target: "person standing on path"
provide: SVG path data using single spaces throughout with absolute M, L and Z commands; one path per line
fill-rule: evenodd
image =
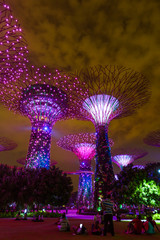
M 107 232 L 110 232 L 113 237 L 115 235 L 114 231 L 113 218 L 113 202 L 111 200 L 111 194 L 107 194 L 107 195 L 106 199 L 103 199 L 102 202 L 102 206 L 104 217 L 104 230 L 103 235 L 106 236 Z

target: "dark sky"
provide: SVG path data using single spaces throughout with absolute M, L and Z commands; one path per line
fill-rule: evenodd
M 30 59 L 34 64 L 41 65 L 47 65 L 50 67 L 60 66 L 70 71 L 75 71 L 80 69 L 85 66 L 100 64 L 104 65 L 109 64 L 121 65 L 131 68 L 144 74 L 152 82 L 152 95 L 149 103 L 140 109 L 134 116 L 112 121 L 109 127 L 109 136 L 112 137 L 115 143 L 115 148 L 140 148 L 148 151 L 148 155 L 141 159 L 135 161 L 134 165 L 143 164 L 160 160 L 160 149 L 155 147 L 148 146 L 143 143 L 143 138 L 150 132 L 160 128 L 160 23 L 160 0 L 154 0 L 150 1 L 146 0 L 78 0 L 7 0 L 14 14 L 18 19 L 24 31 L 30 53 Z M 26 118 L 12 113 L 0 106 L 0 135 L 4 137 L 8 137 L 16 142 L 18 146 L 15 150 L 0 153 L 0 162 L 12 165 L 19 165 L 15 160 L 25 157 L 27 153 L 30 134 L 30 121 Z M 59 148 L 55 145 L 55 141 L 64 135 L 82 132 L 91 132 L 95 131 L 93 124 L 90 122 L 71 120 L 56 123 L 53 129 L 53 134 L 51 152 L 51 158 L 58 162 L 57 166 L 66 171 L 76 171 L 79 167 L 79 163 L 77 158 L 74 154 Z M 76 186 L 78 177 L 74 176 L 74 186 Z M 119 171 L 118 167 L 114 165 L 115 172 Z

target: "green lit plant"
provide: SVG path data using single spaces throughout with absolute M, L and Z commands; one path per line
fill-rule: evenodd
M 160 188 L 153 180 L 149 180 L 143 179 L 143 180 L 136 188 L 134 192 L 131 197 L 134 203 L 136 203 L 138 205 L 142 205 L 142 204 L 146 206 L 154 206 L 154 207 L 159 205 L 160 197 Z
M 152 216 L 153 220 L 160 220 L 160 214 L 157 213 Z

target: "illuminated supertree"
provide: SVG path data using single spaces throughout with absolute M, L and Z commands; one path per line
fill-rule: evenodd
M 124 167 L 136 160 L 141 158 L 147 155 L 147 152 L 146 152 L 142 150 L 138 149 L 128 150 L 118 149 L 113 151 L 112 161 L 118 165 L 119 166 L 121 170 L 123 170 L 123 166 Z
M 8 81 L 16 81 L 16 79 L 20 77 L 21 72 L 24 71 L 25 66 L 28 61 L 26 57 L 28 52 L 27 48 L 27 44 L 24 38 L 20 24 L 19 24 L 17 19 L 14 18 L 9 6 L 3 1 L 0 1 L 0 81 L 7 85 Z
M 81 134 L 77 134 L 65 136 L 58 141 L 57 142 L 58 146 L 70 151 L 74 152 L 77 156 L 79 160 L 80 164 L 80 168 L 78 172 L 72 173 L 73 174 L 79 174 L 79 180 L 78 193 L 77 202 L 78 206 L 86 206 L 93 207 L 93 203 L 92 184 L 92 176 L 93 172 L 91 170 L 91 161 L 94 156 L 95 156 L 96 150 L 95 152 L 96 147 L 95 140 L 96 142 L 96 137 L 95 133 L 79 133 Z M 110 141 L 110 145 L 113 145 L 113 141 L 111 139 Z
M 83 84 L 80 84 L 75 76 L 70 75 L 56 69 L 51 70 L 44 66 L 41 68 L 35 68 L 34 66 L 30 66 L 13 85 L 9 83 L 10 84 L 5 85 L 0 83 L 1 88 L 0 97 L 0 101 L 8 108 L 13 111 L 21 114 L 28 117 L 31 121 L 32 129 L 29 146 L 26 162 L 26 167 L 37 168 L 42 167 L 49 168 L 50 164 L 50 155 L 51 135 L 52 127 L 58 120 L 70 118 L 72 117 L 71 109 L 72 107 L 74 95 L 82 95 L 86 93 L 83 89 Z
M 17 144 L 13 141 L 5 137 L 0 137 L 0 152 L 3 151 L 7 151 L 15 149 L 17 146 Z
M 80 166 L 80 167 L 79 171 L 74 173 L 79 175 L 79 184 L 78 188 L 77 205 L 80 206 L 93 207 L 93 203 L 92 184 L 92 176 L 93 172 L 91 170 L 91 161 L 92 159 L 95 155 L 95 146 L 96 148 L 95 141 L 95 134 L 93 133 L 79 133 L 81 134 L 69 135 L 64 137 L 60 139 L 57 143 L 58 146 L 70 151 L 74 152 L 77 156 L 79 160 Z
M 111 158 L 110 149 L 108 141 L 108 125 L 112 119 L 117 118 L 128 116 L 134 113 L 136 109 L 140 107 L 149 100 L 150 94 L 150 84 L 148 80 L 141 74 L 133 71 L 124 67 L 112 66 L 108 65 L 103 67 L 99 65 L 100 66 L 92 67 L 82 70 L 79 74 L 79 80 L 85 81 L 85 86 L 88 91 L 88 95 L 86 99 L 84 96 L 78 96 L 75 100 L 75 108 L 74 110 L 76 119 L 88 120 L 92 121 L 95 126 L 96 130 L 96 160 L 95 183 L 94 202 L 95 208 L 100 208 L 101 204 L 101 199 L 105 197 L 107 192 L 110 192 L 113 186 L 114 176 Z M 82 104 L 78 103 L 80 97 L 82 101 Z
M 155 130 L 157 131 L 154 131 L 148 134 L 144 139 L 144 143 L 152 146 L 159 147 L 160 147 L 160 130 Z

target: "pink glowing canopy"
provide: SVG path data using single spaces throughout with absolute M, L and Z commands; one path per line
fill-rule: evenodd
M 83 160 L 87 159 L 90 160 L 95 156 L 96 152 L 96 144 L 88 143 L 79 143 L 81 144 L 76 144 L 74 149 L 74 153 L 76 154 L 79 159 Z
M 83 159 L 88 156 L 88 158 L 90 154 L 90 158 L 88 159 L 92 159 L 95 154 L 96 142 L 96 134 L 94 133 L 81 133 L 77 134 L 72 134 L 62 137 L 59 141 L 58 139 L 57 144 L 58 146 L 70 151 L 74 152 L 78 157 L 80 160 L 82 156 L 82 160 Z M 112 139 L 109 139 L 110 148 L 111 147 L 112 147 L 114 143 Z

